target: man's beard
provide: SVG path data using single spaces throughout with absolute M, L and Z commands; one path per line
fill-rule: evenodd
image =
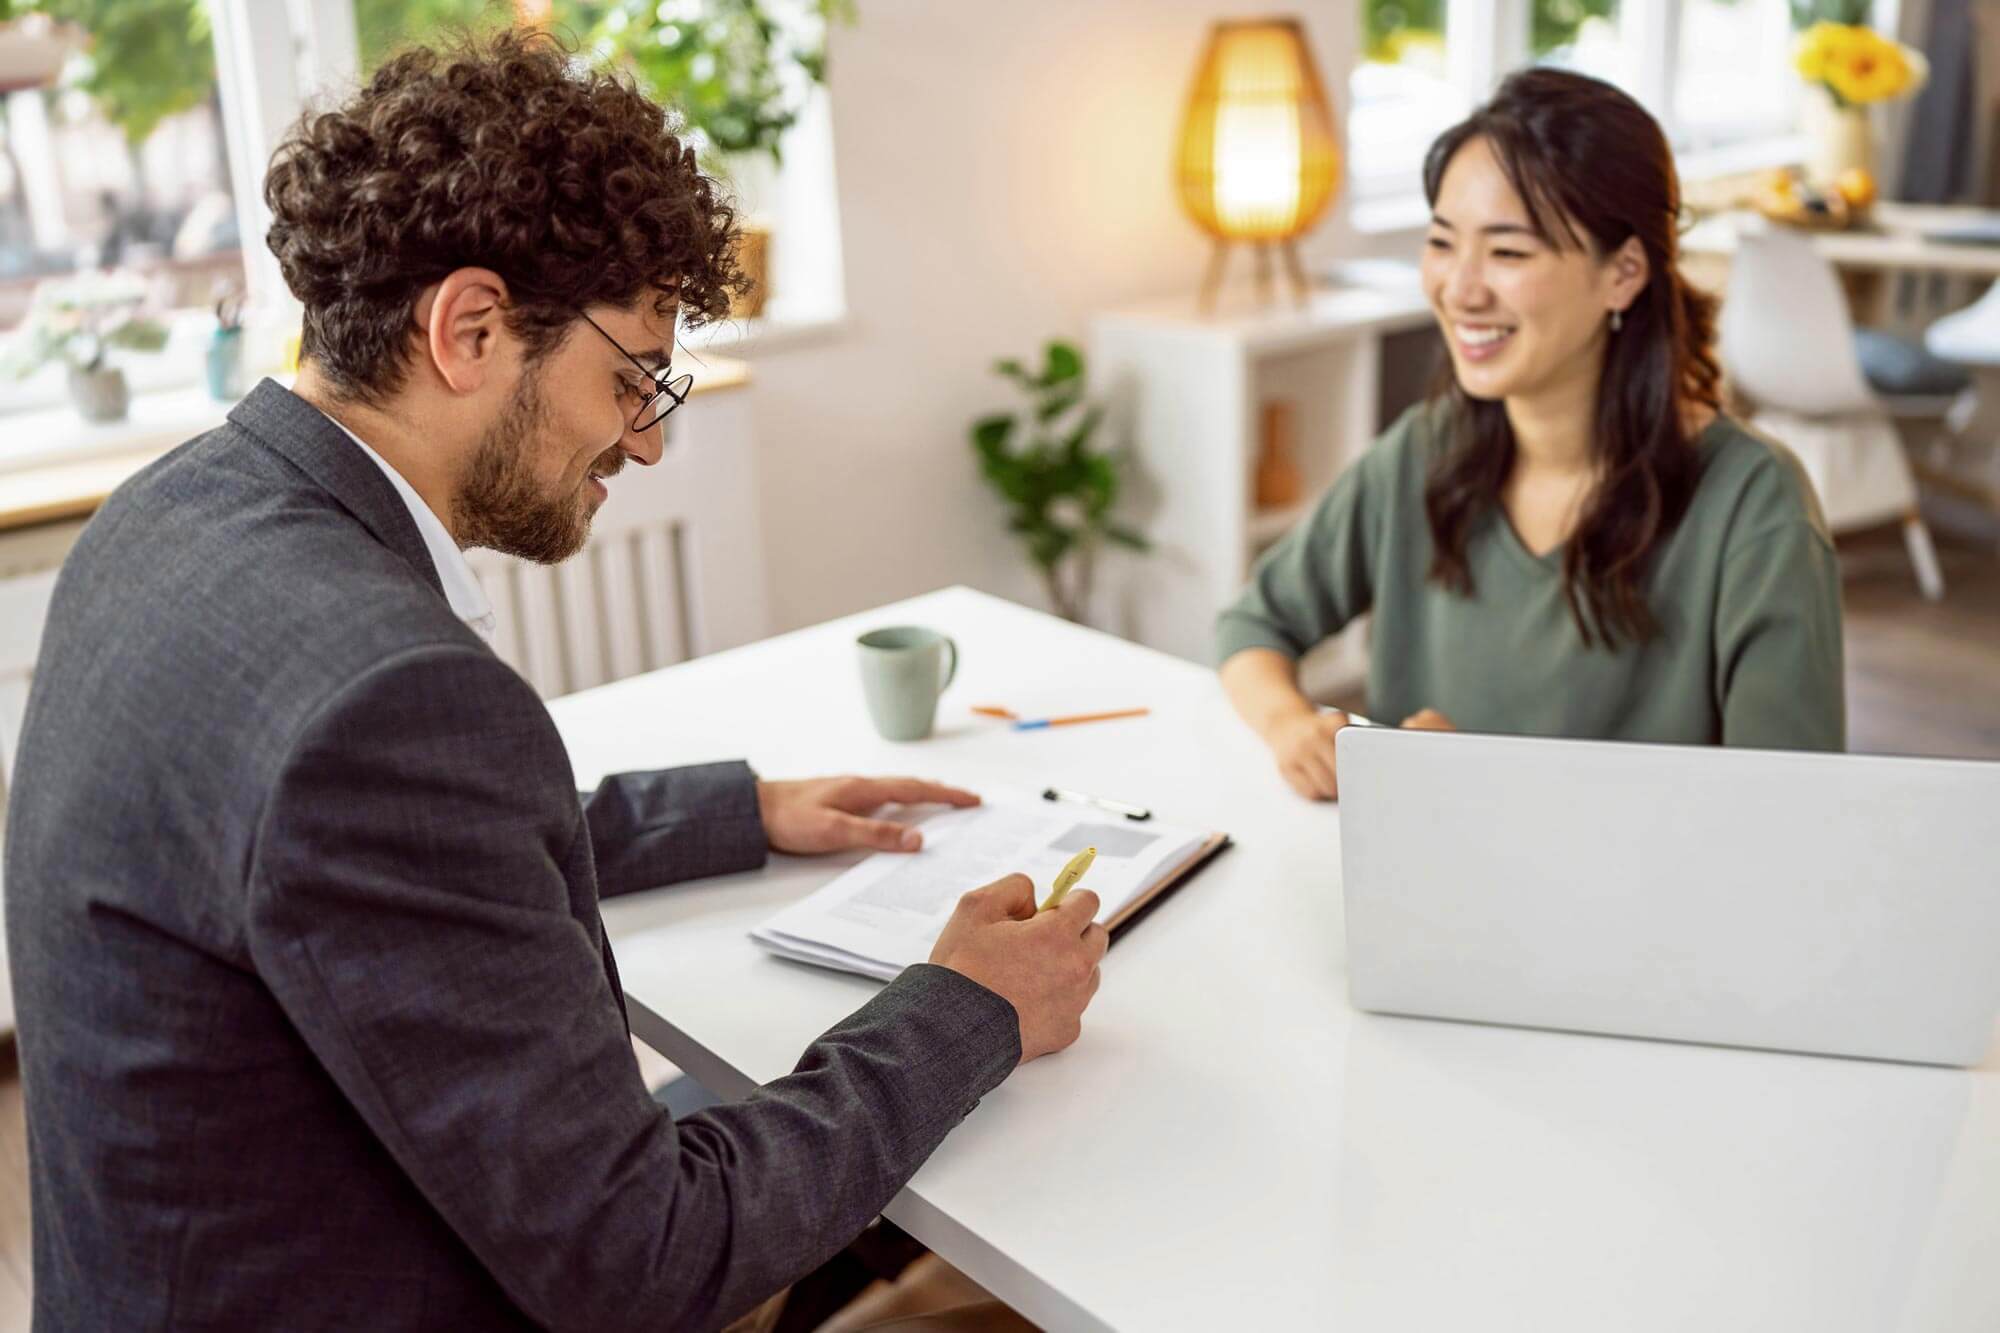
M 492 549 L 541 564 L 557 564 L 578 552 L 587 538 L 594 507 L 589 502 L 587 484 L 565 494 L 551 495 L 540 490 L 529 459 L 530 449 L 549 429 L 548 414 L 539 392 L 540 370 L 526 372 L 508 409 L 480 441 L 452 510 L 455 530 L 463 546 Z M 608 478 L 622 468 L 626 456 L 615 445 L 591 464 L 590 475 Z

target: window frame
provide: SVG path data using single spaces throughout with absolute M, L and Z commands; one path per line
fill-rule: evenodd
M 1621 0 L 1618 20 L 1621 44 L 1634 53 L 1632 93 L 1665 129 L 1687 176 L 1698 177 L 1709 169 L 1732 170 L 1747 162 L 1770 166 L 1798 159 L 1801 142 L 1795 125 L 1755 125 L 1739 136 L 1695 139 L 1677 122 L 1672 105 L 1679 71 L 1683 0 Z M 1507 72 L 1529 63 L 1532 0 L 1447 0 L 1445 28 L 1446 66 L 1449 82 L 1469 106 L 1481 103 Z M 1399 231 L 1421 223 L 1421 161 L 1413 161 L 1395 170 L 1349 176 L 1348 195 L 1354 229 L 1364 233 Z M 1905 7 L 1901 0 L 1874 0 L 1874 26 L 1883 32 L 1899 33 Z M 1357 66 L 1363 55 L 1357 43 L 1354 58 Z M 1344 94 L 1351 96 L 1351 69 Z
M 268 246 L 263 243 L 272 219 L 260 188 L 272 154 L 307 105 L 357 86 L 360 62 L 353 0 L 208 0 L 224 143 L 242 249 L 246 290 L 246 352 L 254 365 L 281 362 L 286 332 L 297 328 L 302 312 Z M 813 88 L 805 113 L 784 140 L 784 165 L 776 173 L 765 209 L 780 237 L 771 278 L 777 309 L 751 321 L 726 321 L 690 336 L 690 347 L 742 350 L 754 345 L 816 339 L 839 330 L 847 317 L 831 120 L 827 89 Z M 170 365 L 152 367 L 135 395 L 169 393 L 201 383 L 204 371 L 192 315 L 181 311 L 175 321 Z M 0 419 L 47 411 L 67 398 L 58 376 L 44 375 L 9 392 Z M 0 473 L 22 464 L 0 459 Z

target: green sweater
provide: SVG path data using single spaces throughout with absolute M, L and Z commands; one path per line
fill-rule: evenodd
M 1405 415 L 1333 484 L 1311 515 L 1262 557 L 1243 595 L 1218 619 L 1218 660 L 1257 646 L 1295 657 L 1371 609 L 1369 713 L 1391 725 L 1427 706 L 1466 730 L 1623 740 L 1827 750 L 1844 748 L 1843 648 L 1839 582 L 1833 549 L 1808 479 L 1790 454 L 1721 417 L 1697 439 L 1704 467 L 1687 514 L 1652 557 L 1646 597 L 1662 632 L 1645 645 L 1585 647 L 1563 597 L 1560 547 L 1538 558 L 1527 550 L 1498 506 L 1474 526 L 1466 550 L 1475 593 L 1467 598 L 1428 579 L 1433 548 L 1422 498 L 1428 467 L 1442 446 L 1433 411 L 1420 406 Z

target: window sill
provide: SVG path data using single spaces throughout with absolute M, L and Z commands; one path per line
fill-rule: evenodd
M 1805 160 L 1809 145 L 1803 135 L 1786 134 L 1723 146 L 1683 151 L 1675 155 L 1683 183 L 1700 183 L 1784 166 L 1797 165 Z
M 724 321 L 680 335 L 679 344 L 691 351 L 715 351 L 737 356 L 753 356 L 760 352 L 786 350 L 834 341 L 848 330 L 849 324 L 844 312 L 813 316 L 768 316 L 742 321 Z
M 127 419 L 104 423 L 87 423 L 70 403 L 6 415 L 7 442 L 0 446 L 0 475 L 57 463 L 76 463 L 110 455 L 177 445 L 222 423 L 234 402 L 216 402 L 201 385 L 133 394 Z

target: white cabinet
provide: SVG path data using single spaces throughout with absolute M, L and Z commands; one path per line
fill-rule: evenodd
M 1155 542 L 1155 551 L 1129 566 L 1110 615 L 1119 629 L 1139 642 L 1206 663 L 1212 659 L 1213 618 L 1239 593 L 1257 554 L 1284 533 L 1381 430 L 1382 338 L 1432 323 L 1411 268 L 1395 265 L 1376 272 L 1370 284 L 1317 289 L 1306 303 L 1199 313 L 1193 295 L 1101 314 L 1092 321 L 1089 365 L 1095 390 L 1110 404 L 1110 438 L 1129 447 L 1135 462 L 1133 517 Z M 1305 480 L 1302 503 L 1271 513 L 1256 509 L 1254 480 L 1264 405 L 1278 399 L 1292 404 L 1296 460 Z M 1321 694 L 1358 685 L 1365 663 L 1358 625 L 1308 660 L 1308 691 Z

